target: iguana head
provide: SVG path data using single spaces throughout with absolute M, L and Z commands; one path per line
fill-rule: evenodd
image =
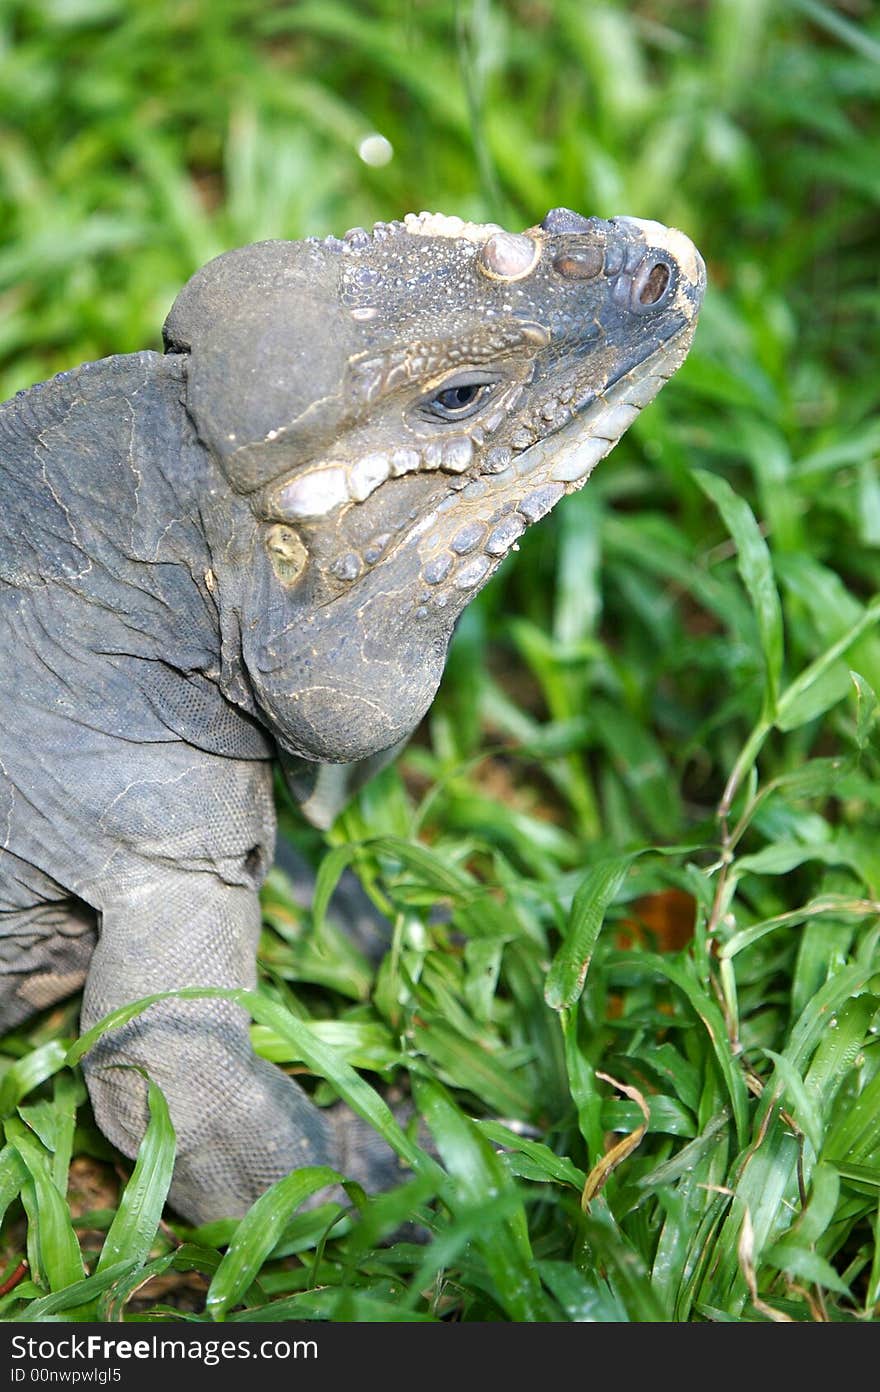
M 606 222 L 557 208 L 523 234 L 427 213 L 322 242 L 265 242 L 225 254 L 199 272 L 178 297 L 165 327 L 168 348 L 187 353 L 187 406 L 198 432 L 252 523 L 231 537 L 213 536 L 221 603 L 237 606 L 243 654 L 258 705 L 285 749 L 308 760 L 357 761 L 396 743 L 416 726 L 436 691 L 455 620 L 529 526 L 587 480 L 593 468 L 686 357 L 706 283 L 703 262 L 686 235 L 655 223 L 620 217 Z

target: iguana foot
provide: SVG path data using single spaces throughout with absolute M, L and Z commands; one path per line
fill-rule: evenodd
M 400 1158 L 369 1124 L 342 1103 L 326 1110 L 325 1116 L 331 1129 L 333 1149 L 336 1157 L 335 1165 L 346 1178 L 354 1180 L 362 1186 L 367 1193 L 376 1193 L 391 1189 L 405 1179 L 407 1170 Z
M 396 1183 L 400 1176 L 396 1156 L 367 1124 L 343 1107 L 320 1110 L 287 1075 L 252 1052 L 247 1013 L 228 999 L 172 999 L 152 1005 L 130 1023 L 106 1033 L 84 1058 L 84 1069 L 98 1126 L 124 1154 L 134 1158 L 148 1122 L 147 1076 L 162 1088 L 176 1133 L 177 1157 L 169 1201 L 183 1217 L 194 1224 L 245 1213 L 261 1192 L 296 1168 L 327 1164 L 373 1191 Z M 82 1027 L 89 1028 L 116 1006 L 159 992 L 195 985 L 253 988 L 255 981 L 255 949 L 260 926 L 259 902 L 255 886 L 227 884 L 214 875 L 170 871 L 159 881 L 130 888 L 103 911 L 101 937 L 93 956 L 84 999 Z
M 154 1007 L 142 1020 L 107 1037 L 84 1062 L 97 1123 L 123 1153 L 134 1156 L 148 1120 L 146 1079 L 141 1071 L 123 1064 L 134 1061 L 163 1089 L 176 1133 L 177 1155 L 169 1202 L 191 1224 L 243 1215 L 261 1193 L 292 1170 L 307 1165 L 336 1165 L 333 1129 L 301 1089 L 274 1066 L 252 1055 L 247 1037 L 247 1019 L 242 1012 L 198 1009 L 218 1002 L 191 1002 L 172 1007 Z

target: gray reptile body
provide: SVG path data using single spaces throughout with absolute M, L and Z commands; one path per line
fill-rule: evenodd
M 558 210 L 522 236 L 427 215 L 334 242 L 266 243 L 225 254 L 182 290 L 166 325 L 167 354 L 145 352 L 86 365 L 20 395 L 0 409 L 0 1020 L 6 1028 L 84 985 L 83 1028 L 121 1003 L 179 986 L 253 986 L 261 883 L 274 854 L 273 761 L 279 757 L 307 817 L 326 825 L 348 793 L 411 733 L 434 697 L 455 619 L 527 526 L 575 488 L 685 357 L 704 288 L 702 262 L 683 234 L 627 219 L 606 223 Z M 353 1116 L 318 1110 L 289 1078 L 251 1053 L 246 1016 L 228 1002 L 165 1002 L 103 1038 L 84 1063 L 97 1121 L 124 1153 L 134 1155 L 146 1121 L 145 1083 L 137 1063 L 166 1091 L 179 1142 L 172 1203 L 193 1222 L 244 1211 L 262 1189 L 298 1164 L 333 1163 L 373 1186 L 389 1181 L 391 1160 Z

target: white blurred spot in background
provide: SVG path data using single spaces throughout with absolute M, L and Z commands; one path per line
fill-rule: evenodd
M 387 165 L 393 157 L 394 149 L 390 141 L 379 133 L 371 133 L 363 138 L 358 145 L 358 154 L 361 160 L 368 165 L 376 167 Z

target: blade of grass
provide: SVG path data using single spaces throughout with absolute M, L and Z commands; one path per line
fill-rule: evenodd
M 8 1142 L 14 1147 L 28 1171 L 29 1179 L 22 1192 L 23 1202 L 33 1225 L 38 1244 L 39 1268 L 53 1292 L 58 1292 L 83 1279 L 85 1274 L 82 1256 L 66 1204 L 55 1184 L 49 1155 L 18 1117 L 9 1117 L 5 1124 Z
M 550 1007 L 557 1010 L 567 1009 L 576 1003 L 583 989 L 593 952 L 608 909 L 618 892 L 632 861 L 632 855 L 613 857 L 599 863 L 588 871 L 574 897 L 564 940 L 556 954 L 547 976 L 544 999 Z
M 783 659 L 783 635 L 782 612 L 773 572 L 769 550 L 748 503 L 736 494 L 724 478 L 703 470 L 694 470 L 694 477 L 704 492 L 717 507 L 737 547 L 737 564 L 744 584 L 749 594 L 757 620 L 765 666 L 766 684 L 763 718 L 771 722 L 776 714 Z
M 456 1183 L 456 1192 L 465 1205 L 475 1207 L 505 1191 L 512 1184 L 499 1158 L 473 1124 L 464 1117 L 437 1085 L 419 1080 L 416 1084 L 416 1097 L 445 1164 Z M 488 1240 L 476 1239 L 493 1280 L 499 1300 L 511 1319 L 533 1321 L 552 1317 L 535 1275 L 534 1258 L 528 1236 L 528 1225 L 523 1207 L 519 1205 L 507 1219 L 488 1236 Z M 447 1191 L 453 1204 L 452 1191 Z
M 96 1269 L 100 1272 L 126 1258 L 142 1263 L 147 1260 L 159 1225 L 172 1177 L 176 1149 L 174 1129 L 163 1093 L 153 1081 L 148 1079 L 148 1103 L 150 1118 L 139 1148 L 134 1170 L 123 1192 L 116 1215 L 105 1239 Z
M 319 1190 L 342 1181 L 343 1176 L 328 1167 L 307 1167 L 296 1171 L 276 1183 L 257 1199 L 241 1222 L 211 1282 L 205 1302 L 206 1311 L 214 1321 L 223 1321 L 232 1307 L 241 1301 L 252 1284 L 264 1260 L 274 1248 L 293 1212 L 308 1198 Z

